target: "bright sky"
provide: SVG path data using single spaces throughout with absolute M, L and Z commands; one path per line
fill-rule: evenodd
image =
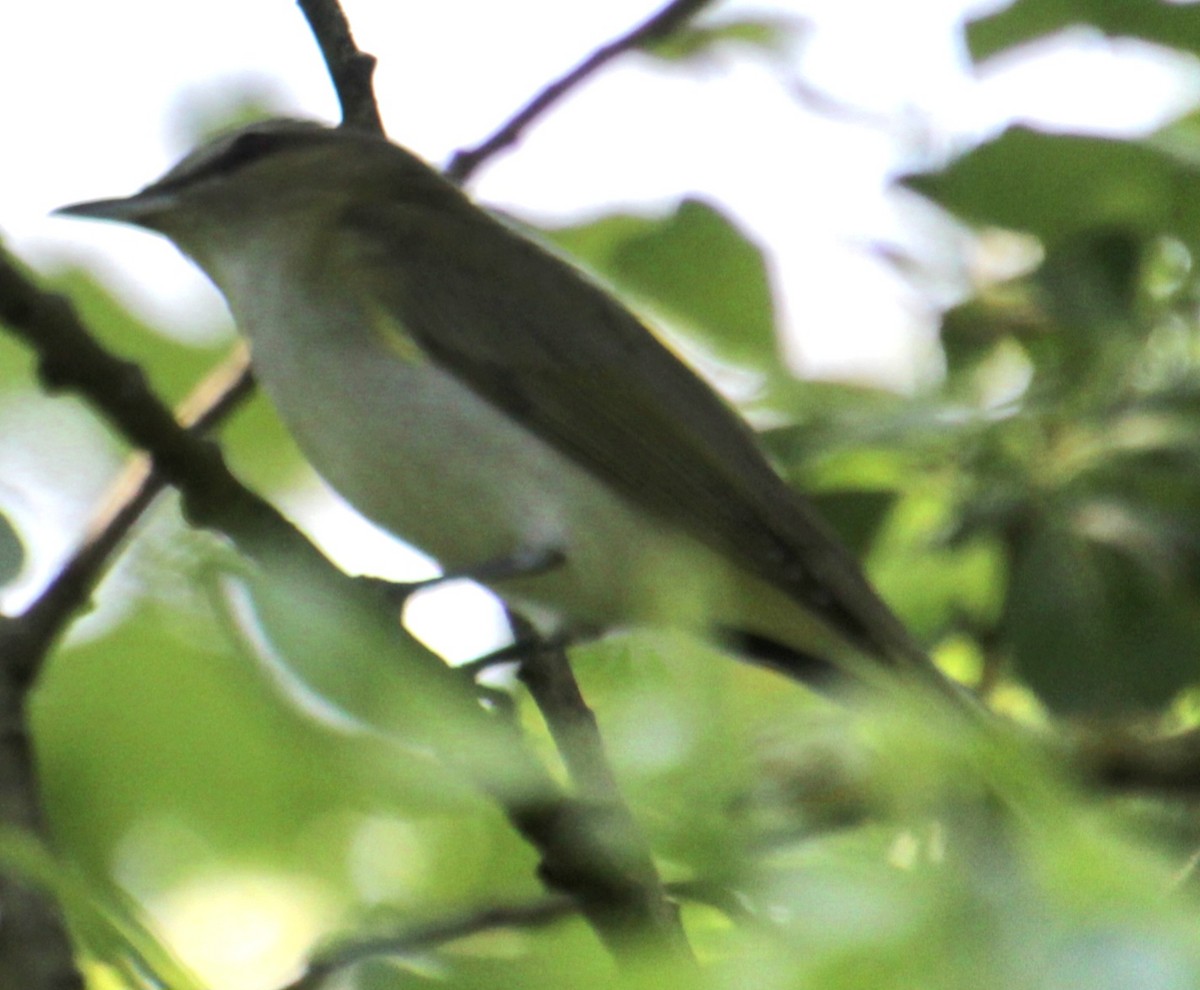
M 702 71 L 657 70 L 636 56 L 611 69 L 544 121 L 519 150 L 488 167 L 474 187 L 479 197 L 534 217 L 554 218 L 626 204 L 649 209 L 694 192 L 717 197 L 773 252 L 777 291 L 805 371 L 865 376 L 902 385 L 920 376 L 924 342 L 910 331 L 923 314 L 921 300 L 863 249 L 872 241 L 912 241 L 913 215 L 884 190 L 889 171 L 1019 116 L 1116 130 L 1148 125 L 1196 91 L 1160 61 L 1125 56 L 1099 43 L 969 80 L 952 26 L 967 0 L 926 0 L 898 5 L 869 0 L 732 0 L 716 6 L 715 17 L 755 10 L 796 20 L 798 41 L 773 65 L 726 50 Z M 147 0 L 12 5 L 0 21 L 0 83 L 8 95 L 6 181 L 0 189 L 0 227 L 13 245 L 38 259 L 77 258 L 119 269 L 140 304 L 185 325 L 210 324 L 219 310 L 200 278 L 166 245 L 141 233 L 46 217 L 56 204 L 132 191 L 159 173 L 184 151 L 176 120 L 180 108 L 218 109 L 248 77 L 290 111 L 336 119 L 336 105 L 315 47 L 292 0 L 224 0 L 163 4 Z M 390 134 L 437 163 L 486 135 L 544 83 L 658 6 L 651 0 L 563 4 L 544 0 L 442 2 L 416 5 L 377 0 L 348 0 L 345 5 L 360 45 L 380 57 L 376 88 Z M 799 80 L 863 111 L 864 123 L 816 115 L 792 90 Z
M 952 26 L 968 0 L 767 0 L 754 4 L 732 0 L 716 7 L 719 17 L 753 10 L 794 18 L 800 31 L 791 52 L 771 63 L 724 51 L 700 71 L 656 68 L 640 57 L 626 58 L 538 125 L 521 148 L 485 169 L 473 187 L 481 199 L 534 219 L 561 219 L 620 206 L 650 210 L 697 193 L 719 200 L 771 253 L 775 284 L 797 367 L 809 373 L 864 377 L 907 388 L 929 374 L 936 307 L 870 253 L 872 243 L 906 247 L 950 275 L 960 262 L 921 245 L 931 229 L 927 214 L 887 191 L 888 174 L 999 128 L 1012 118 L 1110 133 L 1146 129 L 1186 107 L 1200 92 L 1194 64 L 1165 61 L 1144 47 L 1076 36 L 1071 44 L 1004 61 L 977 78 L 970 76 Z M 336 105 L 315 46 L 292 0 L 104 0 L 6 4 L 0 16 L 0 92 L 6 93 L 4 182 L 0 184 L 0 233 L 12 249 L 43 268 L 71 259 L 111 274 L 133 305 L 176 329 L 204 330 L 225 320 L 215 293 L 166 243 L 129 229 L 47 217 L 58 204 L 131 192 L 156 176 L 184 151 L 176 122 L 181 107 L 216 113 L 248 77 L 283 110 L 336 120 Z M 380 59 L 376 88 L 390 135 L 437 163 L 484 137 L 543 85 L 600 44 L 646 17 L 661 1 L 441 0 L 435 3 L 344 0 L 358 42 Z M 0 411 L 0 508 L 19 521 L 39 550 L 21 597 L 44 579 L 73 541 L 116 463 L 89 438 L 45 428 L 57 406 L 25 403 Z M 383 541 L 346 511 L 324 514 L 320 534 L 350 568 L 412 573 L 412 561 L 393 564 L 379 557 Z M 796 93 L 800 82 L 857 109 L 853 120 L 822 115 Z M 483 621 L 475 638 L 441 643 L 456 654 L 481 653 L 494 633 Z M 235 986 L 243 964 L 233 960 L 220 985 Z

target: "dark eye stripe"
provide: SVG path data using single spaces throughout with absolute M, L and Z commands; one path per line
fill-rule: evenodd
M 284 135 L 255 132 L 247 132 L 238 135 L 234 140 L 225 153 L 212 162 L 210 166 L 214 172 L 231 172 L 269 153 L 287 142 Z
M 203 179 L 230 174 L 285 147 L 314 142 L 330 132 L 319 125 L 296 122 L 294 127 L 284 130 L 247 130 L 237 133 L 186 158 L 154 185 L 159 189 L 173 189 L 192 184 Z

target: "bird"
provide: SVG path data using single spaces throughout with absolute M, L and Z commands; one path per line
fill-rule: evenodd
M 472 200 L 423 159 L 375 132 L 293 119 L 270 119 L 217 136 L 133 196 L 63 206 L 61 214 L 127 223 L 166 236 L 215 283 L 250 346 L 255 376 L 314 469 L 364 516 L 438 560 L 446 571 L 474 576 L 530 620 L 541 634 L 572 641 L 641 626 L 683 627 L 730 645 L 742 656 L 810 684 L 889 671 L 945 681 L 809 501 L 775 471 L 746 420 L 613 294 L 578 266 Z

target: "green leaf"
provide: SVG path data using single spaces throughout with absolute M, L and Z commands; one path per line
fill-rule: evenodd
M 1073 26 L 1091 26 L 1111 37 L 1132 37 L 1192 52 L 1200 52 L 1200 8 L 1194 3 L 1165 2 L 1161 0 L 1018 0 L 1004 10 L 972 21 L 967 25 L 966 34 L 969 50 L 974 60 L 980 62 L 1006 50 Z
M 1086 331 L 1133 326 L 1146 244 L 1127 230 L 1109 230 L 1096 232 L 1069 242 L 1060 242 L 1050 251 L 1035 277 L 1045 290 L 1049 312 L 1064 325 Z
M 969 222 L 1035 233 L 1048 246 L 1098 230 L 1125 232 L 1126 236 L 1141 238 L 1170 233 L 1191 244 L 1200 236 L 1200 209 L 1195 192 L 1200 170 L 1196 163 L 1147 141 L 1125 141 L 1094 137 L 1051 134 L 1016 125 L 964 155 L 939 172 L 906 177 L 902 182 Z
M 35 375 L 33 351 L 6 332 L 1 332 L 0 337 L 0 388 L 6 391 L 29 386 Z
M 141 820 L 175 815 L 200 835 L 237 856 L 265 845 L 284 828 L 296 825 L 295 808 L 318 817 L 334 798 L 328 782 L 343 774 L 328 739 L 323 748 L 299 720 L 292 719 L 256 678 L 252 669 L 215 628 L 184 630 L 177 616 L 142 607 L 108 635 L 69 647 L 56 654 L 39 688 L 33 719 L 39 747 L 47 809 L 63 849 L 101 876 L 116 843 Z M 306 753 L 303 768 L 297 764 L 296 753 Z
M 728 218 L 711 204 L 688 198 L 670 215 L 657 219 L 617 213 L 586 224 L 544 231 L 551 239 L 611 283 L 619 292 L 628 294 L 693 337 L 720 358 L 752 368 L 769 368 L 776 364 L 775 307 L 762 250 Z
M 203 990 L 204 984 L 184 967 L 154 933 L 149 921 L 132 901 L 110 885 L 91 882 L 63 857 L 54 854 L 39 839 L 13 825 L 0 826 L 0 871 L 4 876 L 41 889 L 53 897 L 68 920 L 74 941 L 84 954 L 101 963 L 108 971 L 120 973 L 120 986 L 129 990 L 155 990 L 167 986 L 175 990 Z
M 1005 607 L 1003 630 L 1020 675 L 1056 711 L 1088 714 L 1137 711 L 1159 707 L 1200 676 L 1200 613 L 1189 591 L 1171 584 L 1126 554 L 1072 532 L 1059 520 L 1045 519 L 1033 525 L 1018 548 Z
M 943 488 L 927 485 L 916 471 L 871 550 L 871 576 L 883 594 L 917 635 L 931 642 L 965 619 L 970 625 L 990 624 L 998 613 L 1003 571 L 996 542 L 988 533 L 958 536 L 954 531 L 959 509 Z
M 98 635 L 72 638 L 54 657 L 39 685 L 33 713 L 47 803 L 57 836 L 79 861 L 101 870 L 120 836 L 143 819 L 175 816 L 230 856 L 252 854 L 276 865 L 289 854 L 284 836 L 294 836 L 336 810 L 384 805 L 394 812 L 423 812 L 474 804 L 474 794 L 429 751 L 430 741 L 471 751 L 474 724 L 490 725 L 463 681 L 420 645 L 404 637 L 397 620 L 363 608 L 362 597 L 341 595 L 346 580 L 280 566 L 228 573 L 232 553 L 210 538 L 187 531 L 175 516 L 156 518 L 134 545 L 124 581 L 102 585 L 99 602 L 140 582 L 146 589 L 118 624 Z M 341 719 L 314 717 L 318 703 L 304 704 L 291 682 L 304 682 L 311 693 L 331 688 L 323 710 L 342 709 Z M 493 737 L 478 759 L 518 763 Z M 237 614 L 221 613 L 227 601 Z

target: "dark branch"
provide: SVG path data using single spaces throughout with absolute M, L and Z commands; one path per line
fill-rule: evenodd
M 562 647 L 539 638 L 534 630 L 516 615 L 509 615 L 522 647 L 519 676 L 542 714 L 568 771 L 576 785 L 588 801 L 607 804 L 619 799 L 619 788 L 605 754 L 603 741 L 593 713 L 582 695 Z
M 19 632 L 26 682 L 37 668 L 71 618 L 84 607 L 128 533 L 167 484 L 165 477 L 153 468 L 145 454 L 133 457 L 110 491 L 103 508 L 91 524 L 84 541 L 37 598 L 18 618 L 10 621 L 14 637 Z M 180 423 L 197 435 L 210 430 L 236 408 L 253 390 L 247 348 L 241 346 L 190 394 L 178 411 Z
M 581 793 L 588 826 L 602 836 L 615 855 L 608 857 L 620 870 L 613 877 L 620 885 L 623 911 L 642 918 L 641 937 L 682 959 L 690 959 L 690 951 L 674 905 L 667 897 L 647 843 L 636 820 L 623 799 L 610 766 L 595 717 L 583 697 L 561 645 L 540 639 L 533 628 L 511 612 L 509 617 L 520 642 L 526 644 L 520 667 L 520 679 L 532 696 L 547 725 L 575 786 Z M 597 926 L 602 935 L 606 929 Z
M 7 255 L 0 251 L 0 320 L 37 354 L 40 377 L 49 391 L 70 390 L 85 398 L 128 442 L 150 453 L 155 472 L 182 492 L 186 512 L 195 524 L 224 532 L 252 558 L 275 558 L 281 551 L 323 561 L 318 551 L 267 502 L 241 485 L 229 470 L 217 446 L 178 425 L 171 410 L 150 389 L 140 368 L 107 352 L 86 329 L 66 299 L 40 290 L 29 281 Z M 10 620 L 3 628 L 7 674 L 23 690 L 35 679 L 41 658 L 22 638 L 18 620 Z
M 453 182 L 464 183 L 484 161 L 518 142 L 527 129 L 565 96 L 615 59 L 631 50 L 665 38 L 713 0 L 675 0 L 641 24 L 598 49 L 567 73 L 544 88 L 495 133 L 474 148 L 457 152 L 444 172 Z
M 6 871 L 0 878 L 0 987 L 20 987 L 34 990 L 83 990 L 83 979 L 75 965 L 74 952 L 61 915 L 52 897 L 26 877 L 11 875 Z M 25 714 L 26 692 L 13 683 L 6 670 L 0 670 L 0 828 L 46 837 L 47 832 L 39 798 L 36 771 Z
M 1200 792 L 1200 728 L 1169 736 L 1148 739 L 1126 734 L 1105 733 L 1086 740 L 1077 749 L 1070 761 L 1087 780 L 1117 791 L 1135 791 L 1162 795 L 1193 796 Z
M 318 44 L 335 88 L 342 112 L 342 126 L 360 128 L 382 134 L 383 128 L 373 90 L 372 79 L 376 63 L 375 57 L 360 50 L 355 43 L 347 20 L 338 0 L 296 0 Z

